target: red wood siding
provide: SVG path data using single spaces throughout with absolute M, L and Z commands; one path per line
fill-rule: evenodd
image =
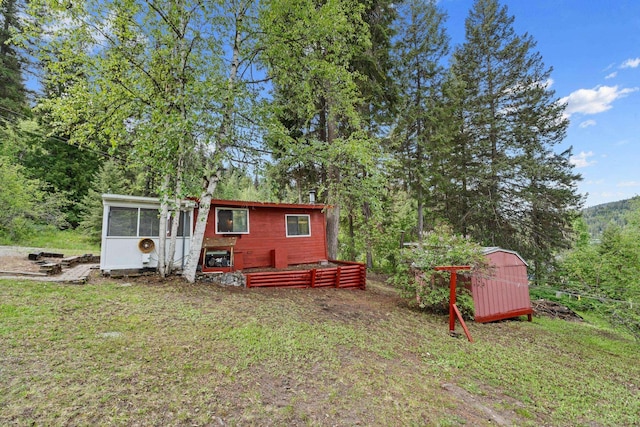
M 289 265 L 312 263 L 327 259 L 325 218 L 322 210 L 323 206 L 317 205 L 288 205 L 266 204 L 236 202 L 214 201 L 211 206 L 204 238 L 237 237 L 233 251 L 236 257 L 241 259 L 242 269 L 272 267 L 276 261 L 280 268 Z M 249 234 L 235 234 L 231 233 L 217 234 L 215 227 L 215 213 L 216 207 L 247 208 L 249 217 Z M 286 237 L 286 215 L 309 215 L 310 220 L 311 236 Z M 228 271 L 232 269 L 216 268 L 204 268 L 203 271 Z
M 472 276 L 472 291 L 475 309 L 475 320 L 479 322 L 487 322 L 532 314 L 532 308 L 530 299 L 526 265 L 516 254 L 499 250 L 485 255 L 489 262 L 494 267 L 491 275 L 487 277 L 478 275 Z

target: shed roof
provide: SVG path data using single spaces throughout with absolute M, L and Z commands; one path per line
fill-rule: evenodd
M 102 194 L 102 201 L 112 205 L 119 203 L 133 204 L 138 205 L 160 205 L 160 199 L 156 197 L 148 197 L 127 195 L 111 194 Z M 190 200 L 182 200 L 181 205 L 183 207 L 190 208 L 194 207 L 195 203 Z
M 482 251 L 483 255 L 488 255 L 492 253 L 499 252 L 503 252 L 512 254 L 516 256 L 522 261 L 525 266 L 528 266 L 528 264 L 517 252 L 510 250 L 505 249 L 498 247 L 484 247 Z

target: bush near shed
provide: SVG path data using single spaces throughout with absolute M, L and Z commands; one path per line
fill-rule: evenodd
M 401 255 L 402 261 L 398 267 L 396 273 L 390 280 L 394 286 L 400 289 L 403 297 L 414 300 L 416 305 L 426 310 L 438 313 L 448 313 L 449 295 L 449 273 L 443 271 L 437 272 L 432 269 L 437 266 L 460 266 L 467 265 L 472 267 L 471 273 L 488 269 L 488 263 L 482 252 L 482 246 L 467 237 L 453 233 L 451 227 L 444 225 L 439 225 L 434 230 L 424 234 L 422 242 L 414 247 L 404 249 Z M 457 305 L 463 315 L 467 318 L 472 318 L 474 312 L 473 299 L 469 288 L 458 285 L 457 290 Z

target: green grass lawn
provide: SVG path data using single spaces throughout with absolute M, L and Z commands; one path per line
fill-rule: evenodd
M 259 289 L 223 288 L 205 284 L 188 285 L 177 281 L 160 282 L 153 277 L 128 282 L 96 279 L 83 286 L 0 280 L 0 425 L 366 425 L 394 426 L 399 425 L 516 425 L 521 426 L 638 425 L 640 409 L 640 345 L 632 340 L 586 324 L 535 318 L 533 322 L 509 321 L 487 324 L 468 324 L 475 343 L 448 335 L 447 318 L 413 311 L 383 284 L 372 283 L 367 291 Z
M 18 246 L 32 248 L 46 248 L 50 252 L 63 252 L 67 255 L 77 255 L 89 253 L 100 254 L 100 245 L 95 243 L 91 242 L 89 238 L 79 230 L 58 230 L 52 227 L 41 227 L 38 231 L 27 237 L 19 241 L 9 241 L 0 239 L 0 245 L 13 246 Z

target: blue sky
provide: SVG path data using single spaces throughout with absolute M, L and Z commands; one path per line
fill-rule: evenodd
M 567 111 L 570 121 L 567 136 L 561 148 L 573 147 L 573 163 L 584 180 L 577 186 L 581 194 L 587 195 L 585 207 L 629 198 L 640 194 L 640 0 L 500 0 L 500 4 L 508 6 L 508 14 L 515 17 L 514 27 L 518 34 L 529 33 L 537 42 L 537 49 L 542 55 L 545 65 L 553 67 L 551 88 L 568 103 Z M 447 30 L 452 39 L 452 46 L 464 41 L 464 22 L 474 0 L 439 0 L 439 6 L 448 13 Z

